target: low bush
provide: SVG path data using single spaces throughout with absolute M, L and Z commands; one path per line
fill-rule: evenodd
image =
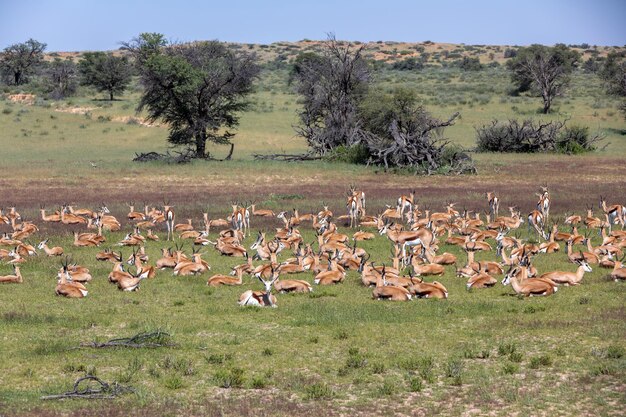
M 529 153 L 550 152 L 576 154 L 596 150 L 596 144 L 604 138 L 601 134 L 590 135 L 588 128 L 576 126 L 566 127 L 566 121 L 538 122 L 529 118 L 523 121 L 511 119 L 507 122 L 492 121 L 491 125 L 484 125 L 476 129 L 477 152 L 496 152 Z

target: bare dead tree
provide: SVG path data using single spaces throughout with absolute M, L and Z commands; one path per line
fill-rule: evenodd
M 388 130 L 388 135 L 379 135 L 369 132 L 363 133 L 362 140 L 366 145 L 370 153 L 370 159 L 372 163 L 383 165 L 387 170 L 389 166 L 398 167 L 418 167 L 424 172 L 429 174 L 445 165 L 449 166 L 452 171 L 458 173 L 475 172 L 471 159 L 460 151 L 457 156 L 453 153 L 446 158 L 444 154 L 450 142 L 443 137 L 443 128 L 453 125 L 459 113 L 453 114 L 449 119 L 444 121 L 433 117 L 421 107 L 413 109 L 413 117 L 411 123 L 401 123 L 397 120 L 392 120 Z
M 297 91 L 301 96 L 302 111 L 299 113 L 300 123 L 295 129 L 298 135 L 304 137 L 315 154 L 323 155 L 340 145 L 349 146 L 357 142 L 360 135 L 360 128 L 357 114 L 358 104 L 370 81 L 370 73 L 362 54 L 364 46 L 354 48 L 335 39 L 334 35 L 329 35 L 321 55 L 307 54 L 299 56 L 295 66 L 294 77 Z

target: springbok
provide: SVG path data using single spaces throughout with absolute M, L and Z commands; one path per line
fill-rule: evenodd
M 160 240 L 158 235 L 154 234 L 152 229 L 148 229 L 147 231 L 146 238 L 149 240 L 155 241 L 159 241 Z
M 13 265 L 13 274 L 11 275 L 0 276 L 0 283 L 21 283 L 23 282 L 23 278 L 20 271 L 20 267 L 17 265 Z
M 219 274 L 214 275 L 207 280 L 207 285 L 215 287 L 222 285 L 233 286 L 237 286 L 242 285 L 243 281 L 243 273 L 245 268 L 245 264 L 234 268 L 232 270 L 236 275 L 236 279 L 232 276 Z
M 467 290 L 474 288 L 478 288 L 480 289 L 493 287 L 497 282 L 496 278 L 493 277 L 487 273 L 479 270 L 474 270 L 475 274 L 469 277 L 468 282 L 467 280 L 466 286 Z
M 589 265 L 585 260 L 582 260 L 577 262 L 579 266 L 576 272 L 554 271 L 542 274 L 539 278 L 542 279 L 548 279 L 552 281 L 557 284 L 571 285 L 572 286 L 580 284 L 583 278 L 585 272 L 592 272 L 592 269 Z
M 250 211 L 245 206 L 240 208 L 238 203 L 236 204 L 232 204 L 232 209 L 233 211 L 231 217 L 232 228 L 243 232 L 245 237 L 246 231 L 250 236 Z
M 41 213 L 41 217 L 44 222 L 61 222 L 61 216 L 59 212 L 50 215 L 46 215 L 46 211 L 44 207 L 41 207 L 40 211 Z
M 133 249 L 133 252 L 127 262 L 130 265 L 134 265 L 137 270 L 141 270 L 143 275 L 145 275 L 145 278 L 154 278 L 156 275 L 156 271 L 154 266 L 148 265 L 144 265 L 143 263 L 141 251 Z
M 112 283 L 117 283 L 120 279 L 127 278 L 133 278 L 132 274 L 124 270 L 123 261 L 114 262 L 112 269 L 108 276 L 108 281 Z
M 139 290 L 140 288 L 141 281 L 146 278 L 146 276 L 141 269 L 138 269 L 136 274 L 131 274 L 131 277 L 120 277 L 117 282 L 118 289 L 127 292 L 131 292 Z
M 320 285 L 328 285 L 340 283 L 344 280 L 346 273 L 343 271 L 336 269 L 337 265 L 335 260 L 329 260 L 328 265 L 328 270 L 319 272 L 315 277 L 314 283 Z
M 275 213 L 271 210 L 267 209 L 256 209 L 256 204 L 254 203 L 250 205 L 252 215 L 254 216 L 269 217 L 274 217 Z
M 211 269 L 207 262 L 201 259 L 201 254 L 197 252 L 193 252 L 193 261 L 186 261 L 177 263 L 174 269 L 173 274 L 176 276 L 184 276 L 200 274 L 204 273 L 206 271 Z
M 167 241 L 173 240 L 174 223 L 175 217 L 174 211 L 172 209 L 173 206 L 169 205 L 169 201 L 164 204 L 164 211 L 163 209 L 167 230 Z
M 559 288 L 553 283 L 548 282 L 550 281 L 539 279 L 527 279 L 527 270 L 524 264 L 520 267 L 516 267 L 514 270 L 512 265 L 502 281 L 502 285 L 511 285 L 516 294 L 527 297 L 532 296 L 548 296 L 554 294 Z
M 347 199 L 346 206 L 348 214 L 350 221 L 350 229 L 358 226 L 358 220 L 360 212 L 360 206 L 359 201 L 357 197 L 349 193 Z
M 122 262 L 121 253 L 117 253 L 113 251 L 109 248 L 106 248 L 96 254 L 95 258 L 99 261 Z
M 383 266 L 382 274 L 377 276 L 376 286 L 372 294 L 372 298 L 376 300 L 404 301 L 411 301 L 411 295 L 409 291 L 405 288 L 391 285 L 387 285 L 386 278 L 386 273 L 384 265 Z
M 83 298 L 88 295 L 88 291 L 86 287 L 82 284 L 78 282 L 74 282 L 72 278 L 69 273 L 68 268 L 69 258 L 66 258 L 62 265 L 62 270 L 57 274 L 58 280 L 57 285 L 55 289 L 55 294 L 69 298 Z
M 183 223 L 174 225 L 174 231 L 180 232 L 184 232 L 193 231 L 194 229 L 193 225 L 192 224 L 192 219 L 187 219 L 187 223 Z
M 39 243 L 38 248 L 39 249 L 43 249 L 47 256 L 51 257 L 54 256 L 62 256 L 64 252 L 63 248 L 61 247 L 57 247 L 49 248 L 47 245 L 48 239 L 46 239 Z
M 412 212 L 413 210 L 413 206 L 415 202 L 415 190 L 412 190 L 409 195 L 402 195 L 398 198 L 397 203 L 397 212 L 403 217 L 405 210 Z
M 74 240 L 73 245 L 78 247 L 82 247 L 99 246 L 100 242 L 97 241 L 88 237 L 80 237 L 78 233 L 79 232 L 74 232 Z
M 568 259 L 573 263 L 577 263 L 579 261 L 584 260 L 590 264 L 599 264 L 599 256 L 592 252 L 587 252 L 579 251 L 579 253 L 573 253 L 572 244 L 572 240 L 568 240 L 566 243 Z
M 361 230 L 359 230 L 353 234 L 353 240 L 357 241 L 372 240 L 376 237 L 374 234 L 370 232 L 365 232 Z
M 276 297 L 271 293 L 274 280 L 278 277 L 274 277 L 274 271 L 272 271 L 273 280 L 265 280 L 259 277 L 259 279 L 263 284 L 266 290 L 262 291 L 258 291 L 248 290 L 240 295 L 238 303 L 241 306 L 270 307 L 277 308 L 278 307 Z
M 559 243 L 555 241 L 556 234 L 558 233 L 558 228 L 557 224 L 554 224 L 548 240 L 549 241 L 541 243 L 539 247 L 539 251 L 543 253 L 552 253 L 557 252 L 561 249 Z
M 311 284 L 304 280 L 294 280 L 296 279 L 281 280 L 279 275 L 279 270 L 273 270 L 272 280 L 274 288 L 277 292 L 284 293 L 294 292 L 295 293 L 303 293 L 312 292 L 313 288 Z
M 171 248 L 166 250 L 164 247 L 161 259 L 157 260 L 156 264 L 156 268 L 162 270 L 166 268 L 174 268 L 178 262 L 178 256 L 176 256 L 171 252 Z
M 625 222 L 624 218 L 626 217 L 626 207 L 618 204 L 607 206 L 605 197 L 600 196 L 600 207 L 608 217 L 609 221 L 609 224 L 621 224 L 622 228 L 625 226 Z
M 611 279 L 612 279 L 616 282 L 621 281 L 626 281 L 626 267 L 623 266 L 624 257 L 619 261 L 615 260 L 614 262 L 614 266 L 613 270 L 610 275 Z
M 417 298 L 429 298 L 448 299 L 448 292 L 445 286 L 438 282 L 439 281 L 434 281 L 431 283 L 424 282 L 421 278 L 417 279 L 411 276 L 411 280 L 412 284 L 408 291 Z
M 495 218 L 494 219 L 498 217 L 499 207 L 499 199 L 496 195 L 495 192 L 487 192 L 486 195 L 488 202 L 489 208 L 489 212 L 491 216 L 491 218 Z
M 528 216 L 528 231 L 530 235 L 531 227 L 539 234 L 537 235 L 541 236 L 544 240 L 548 240 L 544 230 L 545 226 L 545 215 L 541 211 L 537 210 L 533 210 Z
M 126 217 L 130 220 L 137 220 L 142 221 L 146 220 L 146 215 L 143 213 L 135 211 L 134 201 L 129 203 L 127 203 L 127 204 L 129 208 L 129 212 Z M 147 209 L 147 205 L 145 208 Z
M 539 210 L 543 216 L 544 222 L 547 223 L 549 219 L 549 214 L 551 201 L 547 186 L 541 186 L 542 192 L 541 194 L 536 194 L 539 198 L 537 205 L 537 210 Z

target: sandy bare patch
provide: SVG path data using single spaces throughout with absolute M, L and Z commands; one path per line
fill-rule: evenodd
M 79 114 L 83 115 L 88 113 L 95 109 L 94 107 L 81 107 L 75 106 L 77 107 L 67 107 L 59 108 L 55 109 L 55 111 L 73 114 Z
M 30 105 L 34 104 L 36 97 L 34 94 L 13 94 L 8 96 L 8 100 L 15 103 Z
M 153 123 L 149 122 L 145 119 L 135 117 L 131 116 L 120 116 L 118 117 L 114 117 L 113 116 L 112 121 L 117 122 L 119 122 L 127 124 L 137 124 L 142 126 L 151 127 L 159 127 L 162 125 L 159 123 Z

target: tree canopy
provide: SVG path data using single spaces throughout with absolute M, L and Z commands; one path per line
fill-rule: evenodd
M 110 53 L 98 52 L 86 52 L 79 64 L 79 68 L 82 78 L 81 83 L 85 85 L 91 85 L 101 92 L 108 92 L 111 102 L 114 98 L 114 94 L 121 94 L 128 86 L 131 80 L 132 74 L 132 68 L 127 57 L 124 56 L 118 57 Z
M 232 50 L 226 44 L 216 41 L 195 42 L 190 44 L 171 44 L 164 39 L 163 35 L 155 33 L 144 33 L 124 46 L 135 58 L 135 62 L 144 90 L 137 111 L 146 110 L 150 121 L 162 120 L 169 125 L 169 134 L 168 141 L 173 144 L 195 147 L 195 157 L 206 158 L 206 141 L 222 144 L 230 144 L 234 134 L 231 130 L 239 124 L 239 113 L 248 107 L 248 102 L 243 100 L 253 89 L 253 80 L 258 76 L 259 70 L 255 55 Z
M 528 47 L 519 49 L 516 56 L 506 63 L 512 74 L 512 80 L 516 87 L 518 92 L 529 91 L 539 94 L 543 100 L 543 113 L 547 115 L 555 97 L 562 95 L 569 82 L 569 75 L 576 66 L 580 58 L 579 53 L 562 44 L 551 47 L 535 44 Z
M 37 67 L 43 61 L 43 54 L 47 45 L 31 38 L 27 42 L 11 45 L 5 48 L 0 56 L 0 68 L 3 74 L 9 83 L 16 85 L 21 85 L 28 82 L 28 77 L 34 73 Z

